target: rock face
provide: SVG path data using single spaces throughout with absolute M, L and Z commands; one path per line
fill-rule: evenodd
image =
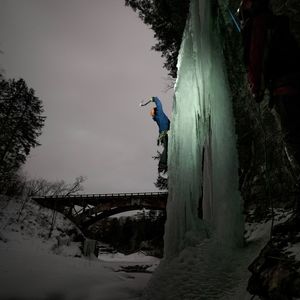
M 248 283 L 248 290 L 251 294 L 258 295 L 263 299 L 283 300 L 284 299 L 289 300 L 300 296 L 299 289 L 300 278 L 298 273 L 291 268 L 290 264 L 286 261 L 284 256 L 271 245 L 267 245 L 262 251 L 260 255 L 251 265 L 249 269 L 253 274 Z
M 262 103 L 256 104 L 248 91 L 245 70 L 243 62 L 242 44 L 240 34 L 234 30 L 227 30 L 227 26 L 221 21 L 221 28 L 224 28 L 224 51 L 233 101 L 233 108 L 236 121 L 236 130 L 238 142 L 239 164 L 239 182 L 240 190 L 244 200 L 244 209 L 247 222 L 271 220 L 274 209 L 279 208 L 291 209 L 295 212 L 289 220 L 273 228 L 271 239 L 254 261 L 249 267 L 252 275 L 249 281 L 248 289 L 251 294 L 257 295 L 262 299 L 278 300 L 293 299 L 300 296 L 300 283 L 299 262 L 288 252 L 288 248 L 299 242 L 300 222 L 300 212 L 295 209 L 299 194 L 296 186 L 299 171 L 287 155 L 278 118 L 275 112 L 268 107 L 268 95 L 266 94 Z M 270 0 L 270 7 L 275 15 L 283 14 L 289 16 L 291 29 L 300 46 L 300 2 L 295 0 L 286 1 L 280 0 Z M 228 0 L 229 8 L 237 8 L 240 1 Z
M 299 230 L 300 226 L 300 217 L 297 215 L 293 215 L 289 220 L 282 224 L 278 225 L 274 228 L 272 238 L 249 267 L 249 269 L 252 275 L 248 283 L 248 291 L 252 294 L 261 296 L 262 299 L 283 300 L 290 300 L 300 297 L 300 274 L 299 272 L 300 262 L 295 261 L 295 256 L 287 251 L 288 246 L 300 242 Z
M 294 206 L 295 202 L 295 182 L 297 177 L 295 167 L 287 156 L 278 118 L 274 109 L 269 109 L 268 104 L 269 101 L 267 93 L 262 103 L 258 104 L 253 100 L 248 90 L 244 65 L 243 58 L 241 37 L 239 32 L 224 30 L 224 53 L 227 63 L 229 82 L 231 87 L 233 100 L 233 106 L 236 122 L 236 131 L 238 139 L 239 165 L 240 179 L 240 188 L 245 204 L 246 211 L 252 208 L 256 210 L 256 218 L 264 219 L 268 210 L 271 206 L 275 206 L 290 208 Z M 237 1 L 229 1 L 229 7 L 238 7 Z

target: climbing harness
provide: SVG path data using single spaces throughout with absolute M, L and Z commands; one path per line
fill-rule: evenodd
M 165 138 L 168 134 L 168 131 L 166 130 L 164 131 L 162 131 L 159 135 L 157 141 L 157 145 L 163 144 L 163 142 Z

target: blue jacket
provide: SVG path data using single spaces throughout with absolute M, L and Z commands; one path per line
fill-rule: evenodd
M 169 130 L 170 126 L 170 121 L 166 115 L 165 114 L 163 110 L 161 102 L 158 97 L 153 97 L 153 101 L 155 102 L 157 110 L 156 109 L 156 114 L 153 118 L 153 119 L 157 124 L 159 128 L 159 133 L 163 132 L 161 131 L 165 131 Z

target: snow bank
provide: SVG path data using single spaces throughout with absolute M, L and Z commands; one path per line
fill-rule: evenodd
M 218 243 L 217 239 L 205 239 L 196 246 L 191 247 L 187 247 L 176 257 L 171 260 L 166 259 L 162 261 L 144 293 L 144 299 L 169 300 L 209 300 L 213 299 L 226 300 L 250 300 L 254 296 L 247 293 L 247 285 L 251 274 L 248 270 L 248 267 L 257 256 L 260 251 L 265 245 L 269 239 L 272 223 L 271 219 L 267 222 L 257 223 L 245 223 L 245 238 L 244 247 L 240 248 L 230 249 L 222 243 Z M 274 225 L 283 223 L 290 218 L 292 211 L 276 210 L 275 212 Z M 300 250 L 299 243 L 287 248 L 291 255 L 299 256 Z
M 9 243 L 6 247 L 1 246 L 0 250 L 1 260 L 0 265 L 1 269 L 0 276 L 1 286 L 0 295 L 0 299 L 80 299 L 84 300 L 101 299 L 105 300 L 114 299 L 134 299 L 138 297 L 150 276 L 147 274 L 139 274 L 139 276 L 129 276 L 125 273 L 115 273 L 105 265 L 96 260 L 91 261 L 79 258 L 64 257 L 45 252 L 38 248 L 32 248 L 30 240 L 28 244 L 18 242 L 15 248 L 16 244 Z
M 99 259 L 103 261 L 112 261 L 117 262 L 115 261 L 124 262 L 133 262 L 138 263 L 136 262 L 149 263 L 155 263 L 155 264 L 159 263 L 160 259 L 157 258 L 152 256 L 147 256 L 144 254 L 140 252 L 138 252 L 128 255 L 127 255 L 120 253 L 112 253 L 102 254 L 98 256 Z
M 120 261 L 106 262 L 96 259 L 91 260 L 80 257 L 79 243 L 69 242 L 57 248 L 57 238 L 67 231 L 74 228 L 73 224 L 58 213 L 54 230 L 49 240 L 48 235 L 53 211 L 38 206 L 33 202 L 27 202 L 17 223 L 20 209 L 23 205 L 23 201 L 19 199 L 2 199 L 0 203 L 1 207 L 0 218 L 0 280 L 1 284 L 0 295 L 1 300 L 17 299 L 28 300 L 56 299 L 73 300 L 104 300 L 139 299 L 143 289 L 152 275 L 120 272 L 114 272 L 122 265 L 144 263 L 154 265 L 159 263 L 157 259 L 144 257 L 140 254 L 132 255 L 128 258 L 129 262 L 124 262 L 121 258 L 121 254 L 116 254 Z

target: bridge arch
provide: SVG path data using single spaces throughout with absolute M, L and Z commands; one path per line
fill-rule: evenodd
M 166 209 L 165 208 L 149 206 L 148 208 L 146 205 L 135 205 L 133 206 L 125 206 L 113 208 L 109 210 L 104 211 L 88 220 L 87 220 L 84 222 L 82 224 L 83 227 L 87 228 L 95 223 L 104 219 L 123 212 L 138 210 L 146 209 L 157 210 L 166 211 Z
M 145 209 L 158 210 L 166 210 L 166 206 L 168 194 L 165 192 L 151 192 L 149 193 L 132 193 L 110 194 L 93 194 L 71 195 L 66 196 L 62 195 L 39 197 L 33 197 L 33 199 L 41 205 L 62 213 L 71 220 L 81 229 L 87 233 L 88 227 L 96 222 L 119 213 L 128 211 Z

